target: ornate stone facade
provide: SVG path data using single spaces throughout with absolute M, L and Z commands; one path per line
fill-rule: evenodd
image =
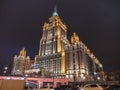
M 102 64 L 99 61 L 90 51 L 80 39 L 78 35 L 75 33 L 74 32 L 71 38 L 71 43 L 67 38 L 67 28 L 66 26 L 62 21 L 58 15 L 58 14 L 55 9 L 55 11 L 52 17 L 49 18 L 49 22 L 48 23 L 44 23 L 42 37 L 40 41 L 39 53 L 40 54 L 36 56 L 36 62 L 38 62 L 40 66 L 40 68 L 44 68 L 44 70 L 49 71 L 50 75 L 50 76 L 59 77 L 66 77 L 73 81 L 74 80 L 96 80 L 94 79 L 98 77 L 96 77 L 98 73 L 102 70 L 103 70 Z
M 20 53 L 17 57 L 17 55 L 15 55 L 13 63 L 13 69 L 12 67 L 11 75 L 18 75 L 23 76 L 25 74 L 25 70 L 28 70 L 29 69 L 31 64 L 30 59 L 30 57 L 28 56 L 26 56 L 26 51 L 24 47 L 21 51 L 20 49 Z

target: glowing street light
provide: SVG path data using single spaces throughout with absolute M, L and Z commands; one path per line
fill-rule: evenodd
M 4 76 L 7 72 L 8 68 L 7 65 L 5 68 L 4 66 L 3 74 Z
M 97 77 L 98 80 L 100 80 L 100 77 Z
M 9 68 L 7 67 L 3 68 L 6 70 Z

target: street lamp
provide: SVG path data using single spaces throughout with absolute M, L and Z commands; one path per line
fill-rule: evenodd
M 100 80 L 100 77 L 98 75 L 97 79 Z
M 6 75 L 8 69 L 7 65 L 5 68 L 4 66 L 3 75 Z
M 3 71 L 4 76 L 6 73 L 6 71 Z
M 6 70 L 9 68 L 7 67 L 3 68 Z
M 25 77 L 28 77 L 28 74 L 25 74 Z

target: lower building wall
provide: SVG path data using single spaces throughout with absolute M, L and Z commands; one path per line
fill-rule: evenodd
M 4 80 L 0 80 L 0 90 L 1 90 L 2 85 L 2 81 Z
M 0 76 L 0 90 L 23 90 L 25 84 L 24 80 L 25 81 L 30 84 L 33 84 L 37 86 L 37 88 L 50 87 L 54 87 L 55 88 L 60 85 L 68 85 L 68 79 L 64 78 L 41 78 L 27 77 L 26 78 L 22 77 L 18 77 L 4 76 Z
M 29 82 L 35 82 L 37 84 L 35 85 L 40 85 L 40 87 L 50 87 L 48 86 L 53 87 L 54 87 L 54 88 L 60 85 L 68 85 L 68 79 L 64 79 L 54 78 L 29 78 L 29 77 L 25 79 Z M 51 86 L 51 84 L 52 84 L 52 85 Z
M 0 90 L 23 90 L 24 88 L 24 80 L 0 80 Z

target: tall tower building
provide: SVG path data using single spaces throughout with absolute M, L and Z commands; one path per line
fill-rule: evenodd
M 67 28 L 66 26 L 62 21 L 58 15 L 56 7 L 55 6 L 54 11 L 52 17 L 49 18 L 49 22 L 48 23 L 44 23 L 42 37 L 40 41 L 39 54 L 36 58 L 36 59 L 40 65 L 41 68 L 44 68 L 44 70 L 48 71 L 55 76 L 56 75 L 61 75 L 65 74 L 65 54 L 64 49 L 66 44 L 67 45 L 69 43 L 67 39 Z
M 71 42 L 68 41 L 67 36 L 67 28 L 60 18 L 57 12 L 56 6 L 55 5 L 54 11 L 52 17 L 50 17 L 48 22 L 46 23 L 44 23 L 43 28 L 42 38 L 40 40 L 39 54 L 35 57 L 36 59 L 36 61 L 41 69 L 44 69 L 45 72 L 49 72 L 50 76 L 59 77 L 66 77 L 73 80 L 95 80 L 96 77 L 102 69 L 103 68 L 102 65 L 96 57 L 90 51 L 80 39 L 76 33 L 73 33 L 72 37 L 71 38 Z

